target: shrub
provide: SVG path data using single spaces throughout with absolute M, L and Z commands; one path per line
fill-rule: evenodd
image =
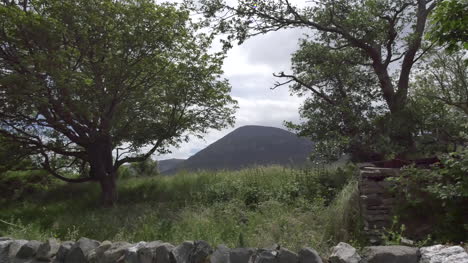
M 413 166 L 407 167 L 403 169 L 400 177 L 396 179 L 396 185 L 395 189 L 398 194 L 404 201 L 398 212 L 403 221 L 412 219 L 410 217 L 424 218 L 425 224 L 431 224 L 430 229 L 433 233 L 423 233 L 426 234 L 431 234 L 435 240 L 445 242 L 449 241 L 456 242 L 468 241 L 468 147 L 466 147 L 459 151 L 441 156 L 441 163 L 433 165 L 430 169 L 420 169 Z

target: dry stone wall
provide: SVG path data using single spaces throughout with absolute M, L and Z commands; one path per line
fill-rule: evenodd
M 393 216 L 393 212 L 396 202 L 396 198 L 391 190 L 392 183 L 386 179 L 390 177 L 394 177 L 399 175 L 399 169 L 389 168 L 367 167 L 362 167 L 360 171 L 359 188 L 361 217 L 364 223 L 364 230 L 369 239 L 369 243 L 377 245 L 382 243 L 382 229 L 391 227 Z
M 60 242 L 55 239 L 50 239 L 46 242 L 21 240 L 0 237 L 0 263 L 39 263 L 43 262 L 64 263 L 322 263 L 326 262 L 337 263 L 468 263 L 468 255 L 463 247 L 438 245 L 421 248 L 402 246 L 376 246 L 366 247 L 359 252 L 350 245 L 342 242 L 331 249 L 331 253 L 325 261 L 313 248 L 305 248 L 296 253 L 278 246 L 263 249 L 245 248 L 237 248 L 231 249 L 225 246 L 221 245 L 214 249 L 206 241 L 187 241 L 177 246 L 159 241 L 143 242 L 132 244 L 125 242 L 100 242 L 86 238 L 82 238 L 75 242 L 71 241 Z

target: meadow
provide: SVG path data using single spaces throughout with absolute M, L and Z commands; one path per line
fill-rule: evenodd
M 125 177 L 118 181 L 119 200 L 116 206 L 109 208 L 101 207 L 99 200 L 100 189 L 96 183 L 66 184 L 53 181 L 36 183 L 36 187 L 15 196 L 4 196 L 0 206 L 0 236 L 8 236 L 16 238 L 43 240 L 54 237 L 64 240 L 74 240 L 83 236 L 97 240 L 124 241 L 133 242 L 159 240 L 176 244 L 186 240 L 204 240 L 213 245 L 225 244 L 230 247 L 269 247 L 275 243 L 296 251 L 307 245 L 327 255 L 329 248 L 339 241 L 346 241 L 358 247 L 362 239 L 359 235 L 361 227 L 358 216 L 356 171 L 355 167 L 293 169 L 276 166 L 251 168 L 238 171 L 183 173 L 172 176 Z

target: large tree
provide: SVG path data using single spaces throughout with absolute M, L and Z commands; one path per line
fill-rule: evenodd
M 362 59 L 351 61 L 347 58 L 340 63 L 350 63 L 353 67 L 357 63 L 372 70 L 380 89 L 382 98 L 389 112 L 387 116 L 388 121 L 386 133 L 391 142 L 400 146 L 406 151 L 413 148 L 413 137 L 410 129 L 411 121 L 407 116 L 408 93 L 410 88 L 410 76 L 414 65 L 427 49 L 423 47 L 423 39 L 429 14 L 436 6 L 439 0 L 336 0 L 306 1 L 305 7 L 298 7 L 285 0 L 256 1 L 248 0 L 239 0 L 237 5 L 230 5 L 221 0 L 202 0 L 201 10 L 215 21 L 219 30 L 232 33 L 228 40 L 237 39 L 241 42 L 251 36 L 281 29 L 294 27 L 310 29 L 315 33 L 306 40 L 317 43 L 330 50 L 340 50 L 359 55 Z M 307 80 L 307 72 L 296 71 L 292 74 L 279 74 L 279 77 L 285 78 L 311 91 L 314 97 L 321 92 L 319 88 Z M 306 59 L 301 63 L 307 63 Z
M 117 170 L 122 164 L 142 161 L 157 152 L 166 152 L 169 146 L 176 145 L 191 135 L 199 136 L 211 128 L 218 129 L 232 124 L 235 103 L 229 95 L 230 87 L 226 80 L 220 79 L 223 53 L 209 54 L 208 49 L 214 36 L 198 33 L 198 25 L 190 20 L 188 11 L 171 4 L 156 4 L 150 0 L 37 0 L 16 2 L 3 0 L 0 7 L 0 132 L 4 138 L 22 145 L 51 175 L 68 182 L 96 181 L 100 183 L 102 190 L 102 201 L 106 204 L 112 204 L 117 200 L 116 183 Z M 88 172 L 84 177 L 72 178 L 64 176 L 79 169 Z

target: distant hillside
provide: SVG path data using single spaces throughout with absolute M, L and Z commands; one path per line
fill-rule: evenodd
M 276 164 L 288 166 L 291 165 L 300 165 L 306 162 L 307 158 L 312 151 L 313 143 L 290 132 L 279 128 L 259 126 L 244 126 L 235 130 L 207 147 L 191 157 L 173 169 L 166 171 L 167 174 L 174 173 L 180 170 L 196 171 L 197 170 L 215 170 L 224 169 L 235 170 L 255 165 L 267 165 Z
M 158 163 L 158 170 L 161 174 L 162 173 L 173 168 L 174 168 L 185 160 L 183 159 L 178 159 L 172 158 L 174 159 L 159 160 Z

